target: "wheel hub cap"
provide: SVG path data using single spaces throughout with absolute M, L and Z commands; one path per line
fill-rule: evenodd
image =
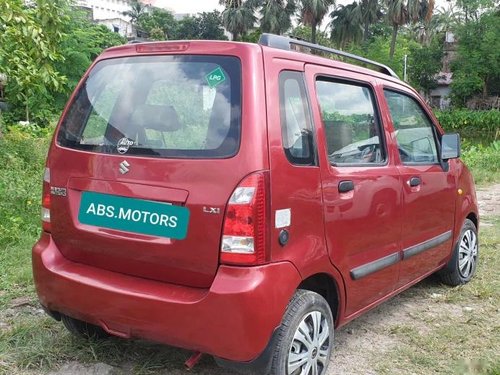
M 326 368 L 330 350 L 330 330 L 328 322 L 324 315 L 318 311 L 313 311 L 303 318 L 296 331 L 291 345 L 289 350 L 287 366 L 287 375 L 323 375 Z
M 459 249 L 458 266 L 461 277 L 465 278 L 469 278 L 474 271 L 476 263 L 477 258 L 478 246 L 477 237 L 474 231 L 468 229 L 463 235 L 460 242 Z

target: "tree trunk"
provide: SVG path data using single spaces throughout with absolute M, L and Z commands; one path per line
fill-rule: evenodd
M 390 49 L 390 60 L 392 60 L 394 56 L 396 40 L 398 31 L 398 24 L 393 24 L 393 30 L 391 42 Z
M 365 21 L 364 26 L 363 38 L 363 42 L 366 42 L 368 37 L 369 29 L 369 22 L 367 21 Z
M 314 20 L 311 25 L 311 43 L 315 44 L 316 42 L 316 30 L 317 24 L 315 20 Z

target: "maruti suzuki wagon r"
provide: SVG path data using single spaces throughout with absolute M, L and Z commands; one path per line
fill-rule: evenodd
M 78 85 L 62 115 L 50 148 L 44 178 L 41 239 L 33 247 L 33 271 L 38 296 L 45 310 L 75 334 L 87 337 L 143 338 L 212 355 L 222 366 L 272 375 L 325 374 L 330 361 L 335 329 L 437 271 L 450 286 L 468 282 L 475 273 L 478 256 L 478 211 L 473 178 L 459 158 L 459 135 L 446 135 L 419 94 L 385 66 L 359 57 L 286 37 L 264 34 L 259 44 L 212 41 L 180 41 L 131 44 L 108 49 L 99 56 Z M 355 60 L 366 67 L 340 62 L 338 58 Z

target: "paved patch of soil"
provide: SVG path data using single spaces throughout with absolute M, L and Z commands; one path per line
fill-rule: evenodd
M 482 218 L 495 215 L 500 215 L 500 184 L 496 184 L 488 187 L 477 188 L 477 194 L 480 216 Z

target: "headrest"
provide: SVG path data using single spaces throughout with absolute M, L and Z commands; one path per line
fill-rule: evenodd
M 156 105 L 144 104 L 139 106 L 133 113 L 130 120 L 131 125 L 135 128 L 151 129 L 164 132 L 176 131 L 182 127 L 182 125 L 179 120 L 177 113 L 173 107 L 169 105 Z

